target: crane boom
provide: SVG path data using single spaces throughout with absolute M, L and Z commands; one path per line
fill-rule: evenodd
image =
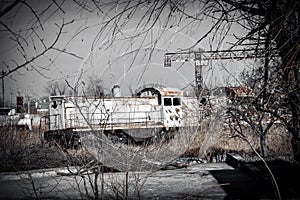
M 241 49 L 229 50 L 209 51 L 205 51 L 201 49 L 196 51 L 189 51 L 169 52 L 165 53 L 164 60 L 164 67 L 171 67 L 171 62 L 194 62 L 195 70 L 195 80 L 196 86 L 195 91 L 198 98 L 203 88 L 202 86 L 203 80 L 202 71 L 202 67 L 207 65 L 208 61 L 213 60 L 221 60 L 236 59 L 240 60 L 245 59 L 253 59 L 266 57 L 266 55 L 270 55 L 270 53 L 267 54 L 265 50 L 261 49 L 254 48 L 252 49 Z

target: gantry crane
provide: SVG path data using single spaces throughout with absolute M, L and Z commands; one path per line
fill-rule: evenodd
M 195 92 L 198 98 L 203 88 L 203 81 L 202 68 L 207 65 L 208 61 L 212 60 L 235 59 L 240 59 L 238 60 L 247 59 L 252 59 L 266 57 L 266 52 L 262 49 L 252 48 L 254 49 L 247 49 L 229 50 L 209 51 L 205 51 L 202 49 L 189 51 L 169 52 L 165 53 L 164 60 L 164 67 L 171 67 L 171 62 L 194 62 L 195 70 Z M 270 54 L 268 51 L 268 55 Z

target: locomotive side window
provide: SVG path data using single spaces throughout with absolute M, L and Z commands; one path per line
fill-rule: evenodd
M 164 106 L 172 106 L 172 99 L 170 98 L 164 98 Z
M 57 102 L 54 100 L 51 106 L 52 108 L 56 109 L 57 107 Z
M 178 98 L 173 98 L 173 106 L 180 106 L 181 104 L 181 98 L 176 97 Z

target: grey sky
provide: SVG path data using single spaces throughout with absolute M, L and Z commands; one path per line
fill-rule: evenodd
M 98 10 L 87 12 L 71 1 L 65 1 L 60 9 L 52 5 L 42 16 L 40 20 L 43 25 L 43 30 L 39 27 L 35 31 L 48 45 L 53 41 L 58 31 L 57 25 L 74 20 L 72 24 L 67 26 L 57 44 L 57 48 L 64 49 L 75 56 L 53 50 L 34 62 L 32 66 L 28 66 L 24 69 L 18 71 L 5 78 L 6 100 L 10 99 L 10 93 L 23 95 L 36 96 L 45 95 L 43 89 L 48 81 L 55 80 L 67 80 L 73 84 L 78 81 L 79 75 L 83 70 L 84 74 L 80 81 L 92 75 L 100 77 L 104 81 L 104 85 L 108 90 L 115 84 L 120 84 L 124 95 L 128 95 L 130 90 L 138 87 L 142 84 L 150 82 L 163 84 L 169 86 L 183 88 L 194 81 L 194 72 L 193 63 L 176 63 L 170 68 L 163 68 L 163 56 L 165 52 L 171 52 L 190 47 L 212 27 L 216 21 L 208 18 L 198 21 L 186 18 L 182 19 L 174 15 L 166 27 L 166 21 L 167 7 L 152 28 L 146 25 L 136 30 L 137 24 L 148 8 L 142 7 L 132 16 L 126 16 L 131 19 L 119 19 L 117 26 L 113 22 L 106 27 L 104 22 L 113 18 L 123 9 L 124 5 L 114 6 L 107 6 L 102 13 Z M 2 69 L 6 72 L 7 68 L 4 62 L 11 68 L 25 61 L 7 31 L 1 31 L 1 43 L 0 54 L 2 62 L 0 64 Z M 14 31 L 27 29 L 34 22 L 38 25 L 35 18 L 26 7 L 20 6 L 19 10 L 15 9 L 1 20 Z M 236 74 L 238 68 L 243 64 L 234 62 L 218 63 L 213 62 L 206 69 L 215 69 L 204 74 L 204 82 L 211 87 L 224 84 L 229 78 L 222 68 L 227 65 L 231 66 L 229 70 Z M 43 48 L 35 34 L 23 31 L 21 33 L 27 42 L 21 40 L 28 57 L 33 56 Z M 213 49 L 217 48 L 218 38 L 212 40 L 213 32 L 195 48 Z M 51 1 L 32 1 L 33 8 L 41 11 L 47 7 Z M 193 4 L 186 4 L 186 12 L 192 15 L 197 14 L 199 6 L 197 2 Z M 228 34 L 227 41 L 232 42 L 232 34 L 243 31 L 233 26 Z M 225 49 L 230 45 L 224 41 L 219 47 Z M 229 27 L 225 23 L 223 30 Z M 92 4 L 87 5 L 92 8 Z

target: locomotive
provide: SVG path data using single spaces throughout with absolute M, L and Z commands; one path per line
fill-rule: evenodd
M 50 96 L 49 115 L 45 118 L 47 122 L 48 130 L 44 132 L 44 138 L 48 141 L 59 141 L 67 147 L 77 146 L 80 142 L 80 138 L 84 133 L 99 132 L 103 133 L 114 142 L 131 143 L 149 142 L 155 139 L 167 138 L 170 134 L 175 132 L 185 127 L 198 126 L 199 121 L 198 102 L 196 97 L 185 97 L 182 91 L 176 88 L 156 87 L 147 87 L 143 88 L 130 97 L 121 97 L 119 87 L 114 85 L 112 97 L 107 97 L 67 96 Z

